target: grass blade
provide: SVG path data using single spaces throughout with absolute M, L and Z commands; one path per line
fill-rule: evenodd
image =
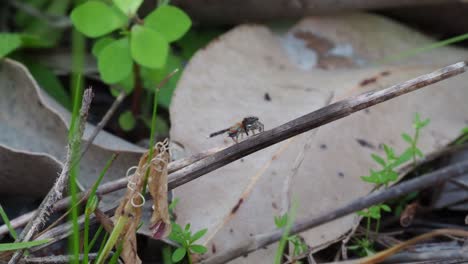
M 14 228 L 12 227 L 8 217 L 5 212 L 2 206 L 0 204 L 0 214 L 2 218 L 2 219 L 8 228 L 9 231 L 12 237 L 16 240 L 17 240 L 17 234 Z

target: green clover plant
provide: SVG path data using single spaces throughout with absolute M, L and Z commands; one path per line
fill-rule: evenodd
M 171 53 L 170 44 L 179 39 L 191 28 L 191 20 L 180 8 L 163 3 L 143 18 L 139 18 L 137 12 L 143 1 L 139 0 L 113 0 L 111 4 L 103 1 L 90 0 L 73 9 L 70 16 L 72 22 L 76 29 L 89 38 L 96 39 L 92 48 L 92 53 L 97 59 L 98 69 L 102 80 L 113 87 L 112 92 L 115 96 L 118 92 L 115 87 L 122 89 L 128 94 L 135 89 L 139 89 L 133 96 L 141 96 L 141 88 L 146 88 L 147 92 L 153 93 L 155 85 L 176 68 L 181 67 L 181 60 Z M 138 115 L 140 110 L 132 108 L 132 112 L 123 112 L 124 117 L 119 118 L 119 122 L 122 128 L 127 131 L 132 129 L 135 125 L 135 118 L 129 118 L 129 114 Z M 171 97 L 164 93 L 158 100 L 162 105 L 168 107 Z

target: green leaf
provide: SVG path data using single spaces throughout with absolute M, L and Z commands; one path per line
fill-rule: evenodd
M 382 204 L 381 206 L 380 204 L 381 209 L 387 212 L 391 212 L 391 208 L 387 205 L 386 204 Z
M 123 112 L 119 117 L 119 124 L 121 128 L 125 131 L 130 131 L 135 127 L 136 123 L 136 121 L 133 115 L 130 111 L 126 110 L 128 111 Z
M 395 156 L 393 148 L 389 147 L 389 146 L 385 144 L 383 145 L 384 149 L 385 153 L 386 153 L 388 161 L 389 160 L 391 160 L 395 158 Z
M 411 148 L 407 148 L 404 153 L 402 153 L 392 165 L 393 168 L 397 167 L 407 162 L 412 159 L 413 153 L 413 149 Z
M 126 36 L 125 38 L 120 39 L 113 42 L 104 47 L 98 56 L 98 67 L 101 77 L 104 82 L 111 84 L 119 82 L 123 80 L 129 76 L 132 70 L 133 65 L 131 55 L 130 57 L 129 42 Z
M 401 136 L 403 139 L 404 140 L 408 143 L 411 144 L 413 143 L 413 141 L 411 137 L 411 136 L 406 133 L 403 133 Z
M 140 25 L 136 25 L 132 27 L 131 34 L 131 54 L 134 60 L 138 63 L 144 66 L 155 69 L 163 67 L 166 63 L 169 47 L 167 42 L 162 35 L 155 31 L 149 28 Z
M 0 58 L 4 57 L 11 52 L 20 47 L 22 43 L 20 34 L 10 33 L 0 33 Z
M 136 12 L 142 4 L 143 0 L 113 0 L 113 2 L 123 13 L 129 17 L 133 17 L 136 13 Z
M 285 226 L 287 222 L 288 216 L 288 214 L 286 213 L 281 216 L 276 216 L 274 217 L 275 225 L 279 228 L 281 228 Z
M 96 57 L 98 57 L 99 54 L 102 49 L 114 41 L 115 41 L 115 39 L 111 37 L 106 37 L 99 38 L 94 44 L 92 48 L 92 54 Z
M 127 23 L 127 17 L 123 14 L 112 8 L 108 5 L 102 2 L 94 1 L 89 1 L 80 5 L 73 10 L 71 14 L 71 20 L 76 29 L 85 35 L 92 38 L 102 36 L 115 30 L 123 26 Z
M 468 134 L 468 127 L 464 127 L 461 131 L 462 134 Z
M 375 254 L 375 250 L 374 252 L 371 248 L 364 248 L 366 255 L 367 256 L 371 256 Z
M 162 34 L 168 42 L 172 42 L 180 38 L 190 29 L 191 25 L 191 20 L 185 12 L 178 8 L 174 6 L 165 5 L 158 8 L 149 14 L 144 20 L 145 26 L 147 26 Z
M 199 254 L 204 254 L 207 250 L 207 248 L 201 245 L 191 245 L 190 248 L 191 251 Z
M 175 210 L 175 209 L 177 205 L 180 201 L 180 198 L 176 197 L 178 198 L 174 198 L 171 202 L 168 207 L 169 210 L 171 211 Z
M 8 243 L 0 243 L 0 252 L 4 251 L 8 251 L 21 249 L 30 248 L 32 247 L 41 245 L 49 242 L 52 239 L 46 239 L 42 240 L 38 240 L 26 242 Z
M 418 148 L 416 148 L 415 151 L 418 156 L 422 158 L 423 156 L 424 158 L 424 155 L 422 151 Z
M 424 128 L 426 126 L 430 123 L 430 119 L 428 118 L 429 119 L 425 119 L 425 120 L 421 122 L 419 127 L 422 128 Z
M 48 94 L 56 100 L 67 109 L 71 110 L 71 99 L 65 88 L 57 77 L 52 70 L 30 59 L 25 59 L 23 62 L 28 68 L 34 78 L 38 83 L 41 88 L 45 90 Z
M 186 253 L 186 249 L 182 247 L 179 248 L 178 248 L 173 252 L 172 256 L 172 260 L 173 262 L 177 262 L 181 261 L 184 257 Z
M 383 167 L 387 166 L 386 165 L 386 163 L 384 159 L 376 154 L 371 154 L 372 159 L 382 166 Z
M 193 235 L 190 239 L 190 243 L 192 243 L 199 239 L 206 234 L 207 230 L 208 229 L 204 229 L 200 230 Z

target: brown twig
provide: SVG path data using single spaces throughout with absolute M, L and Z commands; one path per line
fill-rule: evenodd
M 438 170 L 414 179 L 409 180 L 398 185 L 371 194 L 365 197 L 361 197 L 346 205 L 330 212 L 314 217 L 297 221 L 293 226 L 290 233 L 296 234 L 329 222 L 352 213 L 389 200 L 397 198 L 406 194 L 426 188 L 438 183 L 446 181 L 451 178 L 456 177 L 468 172 L 468 161 L 464 161 Z M 201 263 L 209 264 L 224 263 L 241 256 L 278 241 L 282 235 L 282 230 L 278 229 L 269 233 L 258 235 L 238 245 L 233 247 L 229 250 L 214 256 Z
M 191 156 L 186 158 L 171 162 L 168 167 L 168 171 L 171 173 L 176 171 L 206 157 L 211 155 L 223 149 L 223 148 L 216 147 L 200 153 Z M 104 183 L 98 188 L 97 193 L 99 195 L 104 195 L 125 188 L 127 185 L 127 178 L 121 178 L 110 182 Z M 18 228 L 26 225 L 29 220 L 32 219 L 36 211 L 35 210 L 22 215 L 16 218 L 11 220 L 11 224 L 14 228 Z M 53 206 L 52 211 L 54 212 L 68 208 L 70 205 L 70 196 L 59 201 Z M 8 228 L 5 224 L 0 227 L 0 236 L 9 233 Z M 84 192 L 79 195 L 80 199 L 87 199 L 89 192 Z
M 74 255 L 59 255 L 57 256 L 37 257 L 26 257 L 22 260 L 20 262 L 21 264 L 46 263 L 52 263 L 56 264 L 61 263 L 69 263 L 74 260 Z M 88 259 L 90 260 L 94 260 L 97 256 L 99 254 L 95 253 L 89 253 L 88 255 Z M 84 255 L 80 254 L 79 258 L 79 262 L 83 260 L 83 256 Z M 113 256 L 111 254 L 109 257 Z
M 434 261 L 434 263 L 442 263 L 447 264 L 449 263 L 442 260 L 459 260 L 455 263 L 468 263 L 468 251 L 462 249 L 456 250 L 448 250 L 440 250 L 425 252 L 402 252 L 389 257 L 381 263 L 414 263 L 418 262 L 418 263 L 422 262 L 426 263 L 429 261 Z
M 390 256 L 400 251 L 409 246 L 434 237 L 437 236 L 453 235 L 454 236 L 468 237 L 468 231 L 463 230 L 451 229 L 439 229 L 416 237 L 385 250 L 378 253 L 374 255 L 360 260 L 359 262 L 365 264 L 370 264 L 379 263 Z
M 82 149 L 81 158 L 82 158 L 99 133 L 104 127 L 108 122 L 117 109 L 120 104 L 122 103 L 126 96 L 126 95 L 125 91 L 121 91 L 117 98 L 114 101 L 103 117 L 93 131 L 91 135 L 86 141 L 83 145 Z
M 56 202 L 62 198 L 64 192 L 68 185 L 69 177 L 72 161 L 72 146 L 81 140 L 83 134 L 86 121 L 93 95 L 92 90 L 89 88 L 84 91 L 78 123 L 79 128 L 74 139 L 72 139 L 68 146 L 65 162 L 60 175 L 52 188 L 42 202 L 34 216 L 29 222 L 26 227 L 21 233 L 16 242 L 24 242 L 29 241 L 40 230 L 41 226 L 46 220 Z M 13 255 L 8 264 L 15 264 L 20 260 L 25 250 L 18 250 Z
M 429 85 L 465 72 L 466 62 L 460 62 L 448 66 L 433 72 L 385 89 L 369 92 L 333 103 L 318 110 L 293 120 L 275 128 L 258 134 L 200 161 L 171 174 L 169 180 L 169 187 L 174 188 L 228 164 L 236 160 L 284 140 L 313 129 L 349 115 L 358 111 Z

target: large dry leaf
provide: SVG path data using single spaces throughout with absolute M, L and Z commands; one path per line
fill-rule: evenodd
M 379 89 L 432 71 L 437 68 L 464 59 L 468 53 L 458 49 L 444 48 L 390 65 L 371 66 L 371 63 L 391 55 L 397 55 L 406 50 L 428 44 L 430 39 L 383 18 L 361 14 L 340 17 L 310 18 L 287 30 L 277 30 L 275 34 L 265 26 L 240 26 L 222 36 L 197 53 L 186 68 L 173 98 L 171 109 L 171 138 L 185 146 L 189 154 L 216 146 L 234 144 L 224 137 L 206 138 L 211 133 L 229 126 L 248 115 L 258 116 L 268 129 L 322 107 L 331 102 L 372 89 Z M 332 210 L 368 193 L 372 186 L 360 180 L 360 176 L 367 175 L 370 168 L 377 168 L 369 153 L 382 153 L 381 144 L 388 144 L 401 152 L 406 146 L 399 136 L 403 132 L 412 133 L 412 119 L 415 112 L 432 119 L 431 125 L 422 133 L 420 144 L 423 151 L 429 152 L 441 147 L 455 137 L 464 125 L 468 106 L 465 101 L 468 95 L 466 74 L 360 112 L 333 123 L 282 142 L 237 161 L 176 189 L 175 196 L 181 199 L 176 209 L 177 221 L 183 224 L 190 222 L 194 230 L 209 228 L 203 241 L 211 250 L 205 255 L 220 254 L 255 235 L 274 229 L 274 216 L 286 212 L 291 196 L 299 200 L 298 218 L 318 215 Z M 357 215 L 350 215 L 301 234 L 315 251 L 339 239 L 357 223 Z M 246 258 L 238 258 L 236 263 L 272 262 L 274 246 L 261 250 Z
M 2 160 L 10 160 L 2 166 L 10 168 L 8 170 L 0 170 L 0 193 L 5 194 L 11 194 L 24 193 L 28 190 L 35 189 L 30 195 L 45 194 L 55 180 L 61 167 L 61 162 L 65 157 L 67 141 L 67 126 L 71 114 L 43 93 L 25 67 L 14 61 L 6 59 L 0 62 L 0 118 L 0 145 L 11 150 L 13 152 L 2 152 Z M 121 153 L 107 173 L 104 182 L 123 177 L 128 168 L 137 162 L 142 149 L 103 131 L 99 135 L 82 160 L 80 168 L 80 181 L 87 187 L 91 186 L 114 151 L 118 151 Z M 85 133 L 85 139 L 91 135 L 94 126 L 88 124 Z M 31 158 L 22 158 L 12 153 L 19 153 L 30 154 Z M 38 159 L 34 163 L 26 162 L 30 159 Z M 52 167 L 51 162 L 55 163 Z M 36 158 L 40 156 L 44 158 Z

